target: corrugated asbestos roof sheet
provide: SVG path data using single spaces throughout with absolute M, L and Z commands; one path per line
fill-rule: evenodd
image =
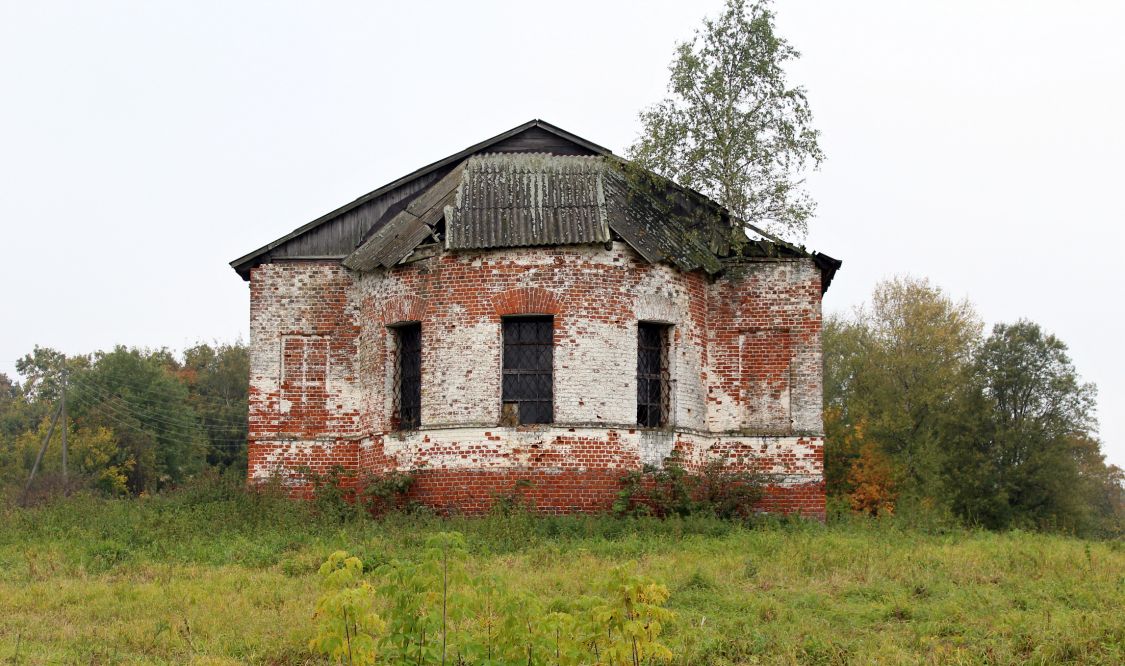
M 644 173 L 628 171 L 619 167 L 609 171 L 607 177 L 607 189 L 611 212 L 611 228 L 648 261 L 654 263 L 666 260 L 683 270 L 703 269 L 710 273 L 718 272 L 723 268 L 716 253 L 727 248 L 711 248 L 715 234 L 715 227 L 725 225 L 718 212 L 700 208 L 686 209 L 663 186 L 659 187 Z
M 439 222 L 444 218 L 445 249 L 454 250 L 508 247 L 605 243 L 612 240 L 614 232 L 650 262 L 668 261 L 683 270 L 702 269 L 712 274 L 723 269 L 719 258 L 729 252 L 729 220 L 723 219 L 720 208 L 685 199 L 683 192 L 613 159 L 596 156 L 563 156 L 541 153 L 476 155 L 466 160 L 367 238 L 342 263 L 355 270 L 373 270 L 376 266 L 391 267 L 404 259 L 428 236 L 440 237 Z
M 611 239 L 605 192 L 605 162 L 601 157 L 559 156 L 544 154 L 489 154 L 472 157 L 466 161 L 454 204 L 446 209 L 446 248 L 463 249 L 547 245 L 603 243 Z
M 722 269 L 715 252 L 725 252 L 726 247 L 712 247 L 715 236 L 725 238 L 726 232 L 716 233 L 716 227 L 724 224 L 716 211 L 707 211 L 698 206 L 683 206 L 677 191 L 667 189 L 663 183 L 652 180 L 645 172 L 631 171 L 618 162 L 595 156 L 559 156 L 544 154 L 497 154 L 475 156 L 466 161 L 454 206 L 445 209 L 447 250 L 542 245 L 602 243 L 611 240 L 611 229 L 651 262 L 669 261 L 684 270 L 703 269 L 713 273 Z

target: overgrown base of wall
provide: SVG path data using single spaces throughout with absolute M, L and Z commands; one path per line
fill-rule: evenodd
M 420 470 L 414 473 L 415 482 L 407 499 L 432 507 L 442 513 L 475 515 L 488 512 L 497 502 L 517 504 L 541 513 L 553 514 L 606 512 L 610 510 L 621 486 L 621 474 L 615 471 L 603 470 L 576 471 L 520 470 Z
M 362 440 L 317 441 L 281 440 L 251 442 L 249 478 L 258 482 L 278 475 L 296 496 L 308 494 L 312 477 L 328 475 L 334 467 L 342 468 L 352 480 L 394 471 L 409 472 L 416 478 L 408 498 L 444 513 L 477 514 L 487 512 L 497 501 L 520 502 L 546 513 L 601 512 L 610 510 L 619 493 L 624 475 L 647 466 L 659 466 L 674 452 L 687 472 L 699 472 L 710 460 L 723 460 L 728 470 L 761 474 L 768 480 L 759 508 L 765 511 L 825 518 L 822 437 L 772 436 L 718 436 L 663 430 L 596 428 L 538 427 L 534 428 L 452 428 L 389 434 Z

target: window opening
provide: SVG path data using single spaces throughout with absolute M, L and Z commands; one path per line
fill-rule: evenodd
M 397 349 L 395 366 L 396 424 L 398 429 L 417 429 L 420 425 L 421 399 L 421 323 L 412 323 L 394 327 Z
M 502 387 L 502 421 L 505 425 L 547 423 L 553 422 L 553 318 L 549 317 L 516 317 L 502 319 L 503 342 Z
M 668 345 L 670 325 L 639 321 L 638 328 L 637 386 L 637 423 L 645 427 L 660 427 L 667 424 L 669 386 L 668 369 Z

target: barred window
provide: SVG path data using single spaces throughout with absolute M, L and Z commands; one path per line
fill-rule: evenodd
M 411 323 L 393 327 L 396 344 L 395 375 L 395 420 L 398 429 L 414 429 L 420 427 L 421 395 L 421 323 Z
M 645 427 L 659 427 L 667 424 L 668 401 L 668 345 L 670 326 L 663 324 L 647 322 L 638 322 L 637 388 L 637 423 Z
M 553 318 L 548 317 L 513 317 L 503 319 L 502 420 L 503 425 L 546 423 L 553 422 Z

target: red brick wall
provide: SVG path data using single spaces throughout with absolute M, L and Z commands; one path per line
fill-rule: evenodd
M 792 434 L 797 433 L 819 434 L 822 430 L 820 273 L 811 262 L 762 262 L 730 269 L 711 290 L 711 305 L 709 351 L 716 373 L 710 382 L 709 426 L 713 431 L 745 429 L 758 433 Z
M 417 470 L 416 500 L 468 512 L 485 510 L 494 495 L 510 492 L 517 479 L 531 479 L 527 497 L 544 511 L 601 510 L 612 504 L 621 476 L 644 463 L 657 463 L 684 440 L 697 460 L 720 456 L 770 472 L 779 480 L 763 507 L 823 515 L 822 454 L 814 453 L 820 444 L 820 272 L 807 260 L 761 262 L 733 269 L 717 280 L 642 261 L 629 247 L 616 242 L 612 250 L 588 246 L 449 253 L 386 271 L 356 274 L 328 261 L 265 264 L 254 269 L 251 282 L 251 479 L 305 465 L 321 474 L 337 463 L 359 474 L 392 469 Z M 555 317 L 554 424 L 548 428 L 500 428 L 500 318 L 515 314 L 550 314 Z M 636 321 L 655 320 L 673 324 L 671 427 L 659 432 L 636 431 Z M 394 351 L 386 326 L 405 321 L 421 321 L 423 340 L 422 430 L 392 433 Z M 303 480 L 289 471 L 285 476 L 297 489 Z
M 269 264 L 256 267 L 251 274 L 251 359 L 249 434 L 251 441 L 280 438 L 318 439 L 360 435 L 358 421 L 359 405 L 354 402 L 351 387 L 355 380 L 354 368 L 360 324 L 350 303 L 348 291 L 355 285 L 352 276 L 338 264 L 326 262 L 304 262 L 300 264 Z

